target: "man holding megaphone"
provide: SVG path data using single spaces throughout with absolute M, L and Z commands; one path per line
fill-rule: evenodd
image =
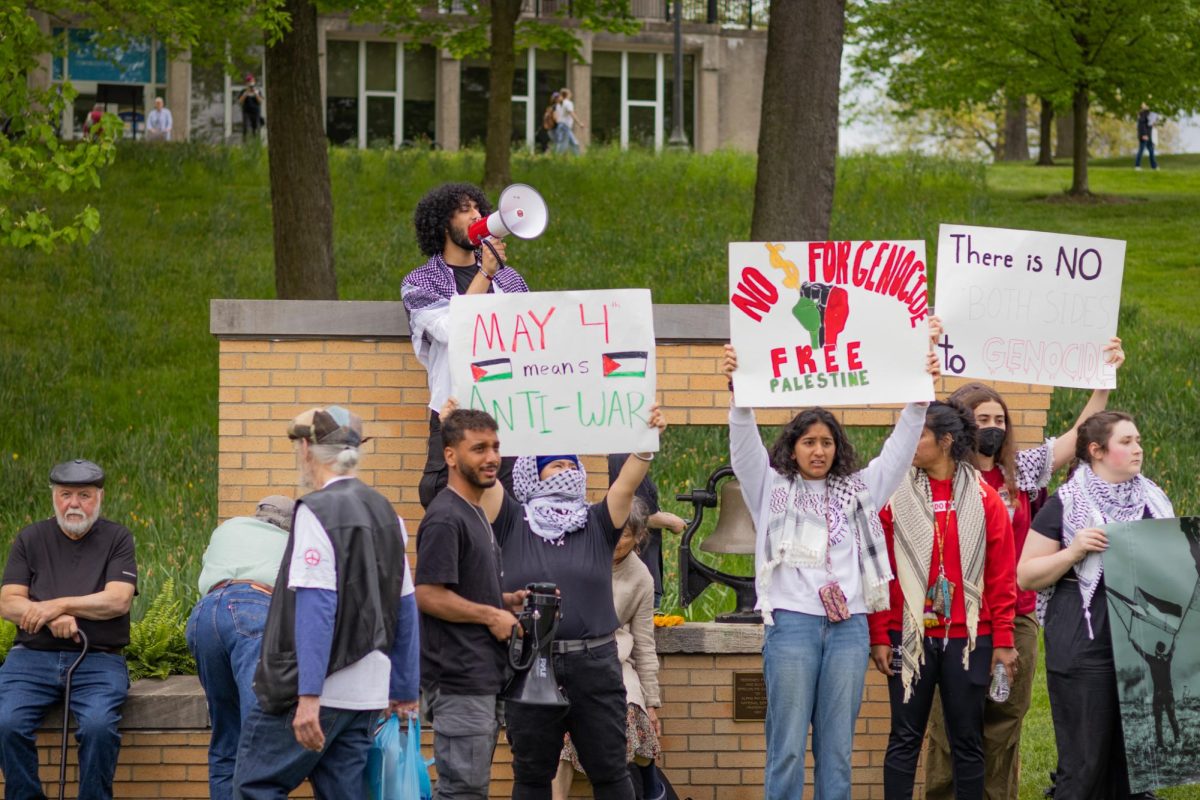
M 450 396 L 451 386 L 448 357 L 449 300 L 456 294 L 507 293 L 530 291 L 520 274 L 506 264 L 503 238 L 509 234 L 526 239 L 537 238 L 545 229 L 548 217 L 545 201 L 530 187 L 517 183 L 503 190 L 495 213 L 481 189 L 469 183 L 452 183 L 433 189 L 418 203 L 413 217 L 419 247 L 430 260 L 404 277 L 400 293 L 408 315 L 414 351 L 428 372 L 430 423 L 427 460 L 419 486 L 419 498 L 424 509 L 447 484 L 448 472 L 444 458 L 439 410 Z M 511 489 L 511 459 L 506 459 L 501 468 L 500 480 Z

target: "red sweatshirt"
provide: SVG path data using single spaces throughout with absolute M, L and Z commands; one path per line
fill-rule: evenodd
M 986 523 L 986 548 L 983 578 L 984 587 L 977 635 L 992 634 L 993 647 L 1013 647 L 1013 623 L 1016 601 L 1016 566 L 1012 527 L 1007 508 L 994 489 L 984 484 L 983 504 Z M 937 528 L 945 534 L 946 576 L 955 586 L 951 609 L 950 638 L 967 638 L 965 606 L 962 589 L 961 563 L 956 513 L 947 513 L 947 507 L 953 509 L 951 479 L 939 480 L 930 479 Z M 871 645 L 890 645 L 889 631 L 901 632 L 904 600 L 898 578 L 890 583 L 890 609 L 868 615 Z M 894 528 L 891 504 L 879 512 L 885 533 L 890 560 L 895 573 Z M 934 544 L 926 587 L 931 587 L 939 574 L 939 552 Z M 944 637 L 944 627 L 924 628 L 924 636 L 939 638 Z

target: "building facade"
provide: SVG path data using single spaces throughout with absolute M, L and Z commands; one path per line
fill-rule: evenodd
M 323 118 L 328 139 L 336 145 L 360 148 L 422 146 L 451 150 L 482 143 L 486 135 L 489 64 L 486 59 L 456 59 L 447 52 L 386 33 L 382 27 L 352 24 L 346 16 L 322 16 L 318 27 Z M 578 30 L 580 57 L 532 48 L 519 53 L 513 88 L 513 146 L 532 148 L 552 91 L 568 86 L 573 92 L 580 143 L 662 149 L 670 135 L 673 89 L 673 25 L 667 20 L 668 1 L 632 0 L 633 11 L 643 19 L 641 32 L 628 36 Z M 59 33 L 70 38 L 68 55 L 46 60 L 51 82 L 69 78 L 81 93 L 62 124 L 65 138 L 81 136 L 83 119 L 97 102 L 128 120 L 143 121 L 156 96 L 163 97 L 175 120 L 175 140 L 234 141 L 242 138 L 242 116 L 236 100 L 244 87 L 244 74 L 254 74 L 264 93 L 271 92 L 262 53 L 250 53 L 236 76 L 221 68 L 193 66 L 185 54 L 169 58 L 164 46 L 150 41 L 119 54 L 94 52 L 88 30 L 70 29 Z M 684 128 L 693 149 L 706 153 L 724 147 L 751 151 L 756 147 L 766 41 L 764 0 L 690 1 L 683 17 Z M 554 14 L 553 0 L 529 0 L 529 14 Z

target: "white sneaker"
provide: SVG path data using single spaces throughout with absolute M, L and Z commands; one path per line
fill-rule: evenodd
M 1134 167 L 1135 171 L 1140 171 L 1143 169 L 1139 166 L 1136 166 Z

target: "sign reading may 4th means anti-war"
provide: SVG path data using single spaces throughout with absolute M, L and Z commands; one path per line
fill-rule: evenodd
M 945 375 L 1079 388 L 1115 388 L 1115 370 L 1105 362 L 1102 347 L 1116 334 L 1126 242 L 1117 240 L 1018 230 L 942 224 L 939 234 L 935 304 L 946 333 L 938 346 Z
M 778 243 L 730 243 L 729 252 L 730 334 L 739 359 L 734 378 L 735 401 L 740 406 L 838 405 L 932 400 L 933 388 L 925 369 L 929 340 L 925 253 L 922 241 L 833 241 Z
M 616 290 L 463 295 L 452 298 L 450 308 L 449 355 L 453 392 L 461 407 L 485 410 L 497 420 L 503 455 L 541 455 L 559 453 L 647 452 L 659 450 L 658 431 L 647 426 L 655 391 L 655 343 L 650 290 L 642 289 Z

